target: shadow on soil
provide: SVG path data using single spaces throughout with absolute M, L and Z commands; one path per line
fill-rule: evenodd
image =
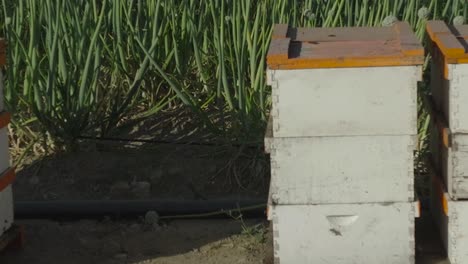
M 15 190 L 15 199 L 19 201 L 30 200 L 58 200 L 141 199 L 185 199 L 204 200 L 218 198 L 266 198 L 268 190 L 269 175 L 267 158 L 260 148 L 250 148 L 226 146 L 209 146 L 169 144 L 145 144 L 141 145 L 103 142 L 86 142 L 88 148 L 91 144 L 95 149 L 59 154 L 35 161 L 19 172 L 14 186 Z
M 217 198 L 266 198 L 269 185 L 269 160 L 263 149 L 263 141 L 238 145 L 224 141 L 199 124 L 188 110 L 177 108 L 173 111 L 168 111 L 149 118 L 143 118 L 137 122 L 128 122 L 113 131 L 105 140 L 87 139 L 79 140 L 75 152 L 61 153 L 39 159 L 33 158 L 27 161 L 23 169 L 19 171 L 15 186 L 15 197 L 17 201 L 32 200 L 75 200 L 86 199 L 90 200 L 109 199 L 159 199 L 157 198 L 203 200 Z
M 25 225 L 27 241 L 23 250 L 14 252 L 10 251 L 0 255 L 0 263 L 8 264 L 33 263 L 37 264 L 88 263 L 100 263 L 109 264 L 126 263 L 130 264 L 143 263 L 171 263 L 260 263 L 265 256 L 263 239 L 264 224 L 263 220 L 250 220 L 243 222 L 228 220 L 193 220 L 175 221 L 165 226 L 151 227 L 140 224 L 135 221 L 103 222 L 89 221 L 67 222 L 63 223 L 42 220 L 34 221 L 29 220 L 20 222 Z M 259 225 L 256 232 L 245 233 L 246 228 L 250 230 Z

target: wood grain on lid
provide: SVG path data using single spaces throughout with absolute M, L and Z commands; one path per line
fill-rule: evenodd
M 6 65 L 6 42 L 5 40 L 0 38 L 0 66 Z
M 398 22 L 392 27 L 365 27 L 343 28 L 289 28 L 285 25 L 276 25 L 273 30 L 273 35 L 267 57 L 268 67 L 272 69 L 296 69 L 319 68 L 361 67 L 384 66 L 421 65 L 424 60 L 424 50 L 406 22 Z

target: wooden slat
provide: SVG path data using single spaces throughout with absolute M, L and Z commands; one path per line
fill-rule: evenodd
M 294 30 L 294 34 L 289 35 L 294 41 L 305 42 L 318 42 L 363 41 L 382 41 L 395 39 L 396 36 L 394 30 L 391 28 L 386 27 L 382 28 L 372 27 L 355 27 L 351 28 L 341 27 L 334 28 L 298 28 Z
M 424 56 L 424 50 L 418 39 L 417 39 L 410 26 L 407 22 L 397 22 L 394 27 L 398 35 L 399 42 L 402 53 L 406 55 L 419 56 Z
M 11 119 L 11 114 L 8 112 L 2 111 L 4 112 L 0 112 L 0 129 L 5 127 L 10 123 Z
M 296 59 L 269 61 L 267 66 L 271 69 L 302 69 L 325 68 L 341 68 L 364 67 L 406 66 L 409 65 L 422 65 L 424 62 L 424 58 L 413 56 L 407 56 L 403 57 L 399 56 L 382 57 L 374 56 L 370 56 L 366 57 L 362 57 L 330 59 Z
M 4 39 L 0 39 L 0 66 L 2 66 L 6 65 L 6 41 Z
M 455 57 L 455 58 L 463 56 L 465 53 L 465 49 L 458 39 L 452 34 L 440 34 L 436 36 L 436 43 L 439 47 L 445 56 L 450 57 Z
M 451 33 L 450 29 L 444 21 L 435 20 L 433 21 L 427 21 L 426 26 L 426 30 L 429 36 L 434 40 L 436 35 L 437 34 L 446 33 L 444 34 L 449 34 Z
M 2 191 L 7 187 L 12 184 L 16 177 L 15 169 L 13 168 L 9 168 L 0 175 L 0 191 Z
M 288 60 L 288 55 L 290 40 L 289 38 L 283 38 L 281 39 L 272 39 L 267 56 L 267 58 L 268 64 L 280 61 L 283 61 Z
M 452 26 L 452 30 L 456 37 L 467 38 L 468 38 L 468 25 L 460 25 L 458 26 Z
M 273 39 L 278 39 L 285 38 L 287 37 L 288 29 L 289 28 L 288 24 L 275 24 L 273 29 L 272 38 Z
M 441 21 L 428 21 L 426 26 L 426 30 L 428 34 L 431 39 L 438 47 L 446 58 L 450 63 L 457 63 L 457 59 L 460 58 L 467 57 L 466 51 L 464 46 L 462 45 L 461 41 L 465 41 L 465 40 L 457 38 L 457 36 L 452 32 L 453 28 L 451 29 L 445 22 Z M 456 60 L 449 60 L 454 59 Z
M 370 42 L 366 41 L 331 42 L 321 42 L 316 44 L 306 43 L 301 43 L 300 53 L 291 51 L 290 58 L 315 59 L 337 59 L 359 57 L 367 57 L 371 59 L 375 57 L 382 57 L 386 56 L 401 57 L 401 52 L 399 46 L 399 42 L 395 40 L 389 41 L 374 41 Z

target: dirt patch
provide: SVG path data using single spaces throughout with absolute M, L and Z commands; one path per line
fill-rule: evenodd
M 264 220 L 182 220 L 167 222 L 161 225 L 147 225 L 143 219 L 137 221 L 124 220 L 116 221 L 105 220 L 101 221 L 82 220 L 74 222 L 62 222 L 43 220 L 30 220 L 18 222 L 26 227 L 26 245 L 21 251 L 10 251 L 0 254 L 0 264 L 20 264 L 24 263 L 45 264 L 60 264 L 64 263 L 77 264 L 85 263 L 124 264 L 174 264 L 178 263 L 197 264 L 201 263 L 212 264 L 273 264 L 273 253 L 272 228 L 270 224 Z M 417 218 L 416 225 L 416 264 L 448 264 L 436 229 L 430 217 Z
M 267 246 L 265 237 L 266 223 L 262 220 L 250 220 L 245 222 L 232 220 L 197 220 L 175 221 L 162 226 L 147 226 L 141 222 L 129 221 L 96 221 L 84 220 L 76 222 L 37 221 L 20 221 L 26 228 L 26 243 L 23 250 L 15 252 L 11 251 L 0 254 L 0 263 L 7 264 L 33 263 L 38 264 L 86 263 L 123 264 L 141 264 L 145 263 L 158 264 L 168 264 L 183 263 L 192 264 L 205 263 L 209 264 L 238 263 L 246 264 L 263 262 Z

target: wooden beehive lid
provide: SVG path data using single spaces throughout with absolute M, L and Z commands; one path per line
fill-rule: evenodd
M 4 39 L 0 38 L 0 66 L 2 66 L 6 64 L 6 41 Z
M 428 21 L 426 27 L 427 32 L 429 37 L 432 41 L 439 49 L 444 56 L 446 63 L 451 63 L 455 64 L 460 63 L 468 63 L 468 55 L 467 51 L 468 47 L 468 25 L 462 25 L 456 26 L 448 25 L 443 21 Z
M 321 68 L 365 67 L 384 66 L 422 65 L 424 61 L 424 49 L 412 31 L 408 23 L 404 22 L 397 22 L 393 27 L 370 27 L 314 28 L 291 28 L 283 24 L 275 25 L 267 57 L 267 61 L 269 69 L 298 69 Z

